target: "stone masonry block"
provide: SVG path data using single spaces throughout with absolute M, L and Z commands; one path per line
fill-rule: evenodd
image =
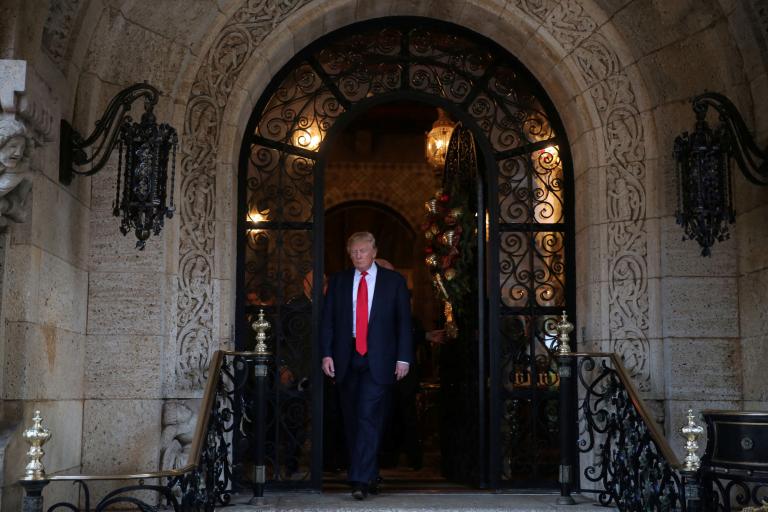
M 677 339 L 667 339 L 665 343 L 664 358 L 666 366 L 666 384 L 668 397 L 679 400 L 694 400 L 702 397 L 702 391 L 706 389 L 706 397 L 711 400 L 740 400 L 742 396 L 742 378 L 741 373 L 742 363 L 741 346 L 738 339 L 700 339 L 681 338 Z
M 739 336 L 738 325 L 737 294 L 736 279 L 715 277 L 665 278 L 662 284 L 662 316 L 664 337 L 711 337 L 715 338 L 734 337 Z
M 741 341 L 743 393 L 744 400 L 765 402 L 768 401 L 768 374 L 765 370 L 768 365 L 768 353 L 765 349 L 765 334 L 754 337 L 744 337 Z
M 84 411 L 82 465 L 85 474 L 120 474 L 153 471 L 158 470 L 159 464 L 162 400 L 85 400 Z M 92 487 L 92 493 L 97 498 L 105 495 L 108 491 L 125 484 L 120 482 L 96 482 Z
M 89 235 L 88 222 L 89 211 L 83 203 L 64 190 L 61 186 L 54 182 L 44 178 L 35 180 L 33 192 L 34 196 L 33 205 L 31 242 L 35 245 L 81 269 L 85 269 L 87 264 L 87 252 Z M 50 219 L 55 214 L 55 220 Z
M 768 269 L 748 273 L 739 278 L 739 308 L 740 334 L 744 337 L 760 337 L 764 339 L 768 328 Z
M 172 90 L 175 79 L 179 74 L 180 66 L 187 48 L 125 18 L 122 13 L 114 9 L 105 9 L 101 18 L 96 26 L 90 47 L 85 57 L 86 71 L 91 72 L 112 83 L 127 84 L 135 83 L 139 79 L 144 79 L 161 91 L 167 93 Z M 163 16 L 155 16 L 159 23 Z
M 739 272 L 744 273 L 749 273 L 768 268 L 768 224 L 765 220 L 768 213 L 768 205 L 764 204 L 737 216 Z M 762 192 L 761 202 L 765 202 L 767 197 L 762 187 L 754 187 Z
M 136 238 L 134 232 L 129 232 L 124 236 L 119 230 L 119 219 L 105 212 L 95 212 L 91 215 L 90 222 L 91 237 L 89 251 L 89 270 L 100 272 L 163 272 L 165 259 L 161 253 L 164 249 L 163 238 L 163 232 L 159 237 L 151 236 L 144 251 L 136 248 Z
M 85 388 L 86 398 L 93 399 L 101 398 L 110 399 L 134 399 L 161 398 L 162 361 L 162 348 L 163 338 L 158 336 L 133 336 L 100 334 L 87 336 L 85 355 Z
M 734 262 L 737 258 L 737 242 L 733 239 L 721 243 L 719 241 L 712 249 L 712 257 L 701 257 L 701 248 L 697 242 L 690 240 L 683 241 L 683 228 L 676 223 L 674 217 L 664 217 L 661 221 L 661 266 L 662 276 L 688 276 L 692 277 L 696 276 L 723 277 L 736 275 L 737 268 Z
M 162 335 L 165 331 L 165 320 L 164 316 L 165 294 L 169 292 L 165 288 L 165 279 L 156 273 L 119 273 L 91 272 L 89 278 L 88 334 L 121 334 Z
M 62 328 L 73 332 L 84 333 L 86 321 L 86 303 L 88 295 L 88 274 L 84 270 L 74 267 L 69 263 L 44 251 L 41 259 L 39 293 L 39 307 L 40 321 L 45 324 Z
M 40 325 L 23 322 L 8 322 L 4 333 L 8 344 L 6 351 L 7 356 L 4 366 L 4 399 L 38 400 L 43 399 L 81 399 L 83 391 L 83 364 L 85 336 L 48 325 Z
M 3 313 L 6 321 L 16 321 L 39 322 L 39 312 L 38 295 L 40 283 L 40 272 L 42 252 L 39 248 L 29 245 L 12 245 L 7 248 L 5 260 L 5 271 L 4 282 L 5 288 L 8 292 L 3 299 Z

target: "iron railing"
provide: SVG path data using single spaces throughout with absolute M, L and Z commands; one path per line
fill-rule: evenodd
M 558 353 L 561 401 L 561 503 L 571 503 L 571 491 L 594 496 L 601 505 L 616 507 L 621 511 L 638 511 L 729 512 L 733 510 L 768 510 L 764 500 L 768 485 L 768 471 L 756 469 L 754 463 L 719 464 L 712 454 L 714 443 L 713 422 L 708 419 L 708 446 L 701 465 L 697 454 L 697 439 L 704 430 L 694 423 L 694 414 L 689 410 L 688 423 L 679 430 L 687 440 L 685 461 L 680 460 L 657 425 L 635 387 L 619 356 L 613 353 L 562 353 Z M 756 414 L 740 412 L 732 415 Z M 716 413 L 705 411 L 705 416 Z
M 220 350 L 213 354 L 212 360 L 187 464 L 180 468 L 131 474 L 99 475 L 60 475 L 47 477 L 42 468 L 31 461 L 26 477 L 19 482 L 25 489 L 23 512 L 43 512 L 42 490 L 47 484 L 69 482 L 80 486 L 79 502 L 58 502 L 48 507 L 47 512 L 62 510 L 96 512 L 115 507 L 134 507 L 144 512 L 152 512 L 162 509 L 172 509 L 176 512 L 197 511 L 212 512 L 216 507 L 229 504 L 233 490 L 250 487 L 255 496 L 262 496 L 265 472 L 264 467 L 265 391 L 267 371 L 271 356 L 266 352 L 237 352 Z M 109 491 L 93 506 L 89 484 L 96 481 L 132 482 Z M 247 464 L 234 464 L 232 458 L 232 441 L 236 429 L 241 447 L 252 456 Z M 41 430 L 39 414 L 36 418 L 36 429 Z M 37 446 L 39 455 L 36 462 L 42 457 L 41 446 Z

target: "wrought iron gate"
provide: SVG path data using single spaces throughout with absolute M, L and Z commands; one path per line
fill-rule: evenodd
M 479 215 L 479 233 L 488 232 L 479 250 L 481 288 L 477 340 L 481 345 L 478 356 L 476 431 L 474 442 L 480 467 L 477 484 L 498 487 L 514 485 L 525 473 L 544 483 L 554 482 L 557 451 L 555 389 L 558 383 L 550 369 L 550 324 L 554 314 L 566 308 L 573 319 L 573 234 L 570 193 L 572 180 L 566 139 L 556 113 L 538 83 L 514 57 L 487 38 L 453 25 L 424 18 L 386 18 L 349 26 L 325 36 L 298 54 L 277 74 L 253 112 L 243 141 L 240 164 L 236 340 L 239 348 L 249 347 L 248 317 L 263 307 L 272 323 L 276 368 L 272 381 L 268 478 L 273 482 L 293 482 L 320 487 L 322 476 L 322 384 L 316 340 L 319 324 L 323 267 L 323 178 L 325 154 L 333 139 L 354 117 L 374 105 L 406 99 L 442 107 L 471 131 L 477 143 L 483 175 L 481 193 L 487 199 L 485 224 Z

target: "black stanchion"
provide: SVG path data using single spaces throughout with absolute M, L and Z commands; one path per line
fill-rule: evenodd
M 701 484 L 702 482 L 698 471 L 681 470 L 680 473 L 683 478 L 685 495 L 684 498 L 686 512 L 704 512 L 702 505 L 702 497 L 704 493 L 702 493 Z
M 254 460 L 255 468 L 254 489 L 253 487 L 254 498 L 263 498 L 266 479 L 266 469 L 265 465 L 266 453 L 266 424 L 267 420 L 266 413 L 267 409 L 266 405 L 268 382 L 268 372 L 271 356 L 265 355 L 255 357 L 254 373 L 256 389 L 256 412 L 255 417 L 256 429 L 255 452 Z
M 574 368 L 575 358 L 570 356 L 557 355 L 559 386 L 560 471 L 559 470 L 560 496 L 557 501 L 558 505 L 574 505 L 575 501 L 571 495 L 574 480 L 573 476 L 576 465 L 575 449 L 576 437 L 576 405 L 574 401 L 575 393 L 575 375 Z
M 20 480 L 19 483 L 24 489 L 24 496 L 22 502 L 21 512 L 43 512 L 43 500 L 42 493 L 43 489 L 50 481 L 46 479 L 41 480 Z

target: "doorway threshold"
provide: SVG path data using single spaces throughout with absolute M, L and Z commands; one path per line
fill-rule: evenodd
M 575 496 L 576 505 L 557 505 L 557 495 L 527 494 L 503 494 L 487 491 L 441 493 L 437 492 L 401 492 L 391 493 L 384 491 L 381 495 L 369 496 L 365 501 L 357 501 L 347 492 L 310 493 L 306 492 L 285 492 L 270 494 L 250 504 L 236 504 L 220 509 L 224 512 L 254 512 L 265 511 L 318 512 L 375 511 L 434 512 L 472 511 L 481 512 L 538 512 L 595 510 L 596 502 L 582 496 Z M 601 506 L 599 510 L 616 510 Z

